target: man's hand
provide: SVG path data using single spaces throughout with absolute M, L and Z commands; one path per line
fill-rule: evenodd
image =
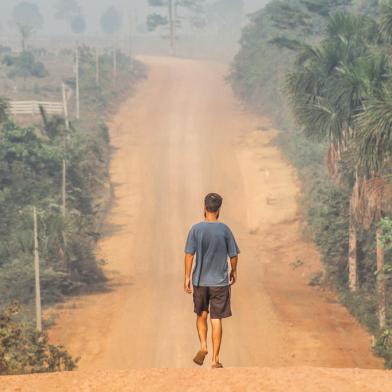
M 184 290 L 187 294 L 191 294 L 192 292 L 190 278 L 185 277 L 187 278 L 185 278 L 184 286 Z
M 230 275 L 230 285 L 234 285 L 236 283 L 237 279 L 237 271 L 235 270 L 231 270 Z

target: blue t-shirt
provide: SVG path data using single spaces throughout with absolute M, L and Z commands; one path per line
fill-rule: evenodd
M 196 263 L 193 271 L 192 282 L 193 286 L 199 286 L 220 287 L 229 285 L 228 268 L 228 257 L 236 257 L 240 252 L 234 237 L 228 226 L 220 222 L 213 222 L 203 221 L 193 226 L 189 232 L 185 248 L 185 253 L 196 255 Z

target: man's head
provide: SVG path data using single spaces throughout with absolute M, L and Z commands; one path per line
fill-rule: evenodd
M 219 194 L 215 193 L 210 193 L 205 197 L 204 201 L 205 207 L 205 213 L 213 213 L 219 216 L 219 211 L 221 207 L 223 199 L 222 198 Z

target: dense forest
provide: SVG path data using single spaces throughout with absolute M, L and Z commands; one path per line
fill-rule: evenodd
M 390 57 L 392 40 L 392 1 L 318 0 L 272 0 L 265 8 L 251 15 L 242 33 L 240 50 L 233 62 L 229 79 L 235 92 L 248 106 L 273 118 L 281 130 L 277 142 L 286 155 L 297 168 L 303 184 L 302 203 L 307 220 L 306 232 L 318 246 L 325 269 L 324 284 L 333 286 L 346 306 L 375 337 L 374 352 L 385 358 L 387 367 L 392 367 L 392 218 L 391 210 L 392 192 L 392 66 Z

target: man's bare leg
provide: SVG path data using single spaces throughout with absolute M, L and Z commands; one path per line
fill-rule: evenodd
M 221 345 L 222 337 L 222 320 L 220 319 L 211 319 L 212 333 L 213 354 L 212 357 L 212 366 L 217 365 L 219 362 L 219 354 Z
M 207 322 L 208 312 L 204 311 L 203 311 L 201 315 L 197 315 L 197 317 L 196 324 L 200 342 L 200 351 L 206 352 L 208 351 L 207 346 L 207 338 L 208 326 Z

